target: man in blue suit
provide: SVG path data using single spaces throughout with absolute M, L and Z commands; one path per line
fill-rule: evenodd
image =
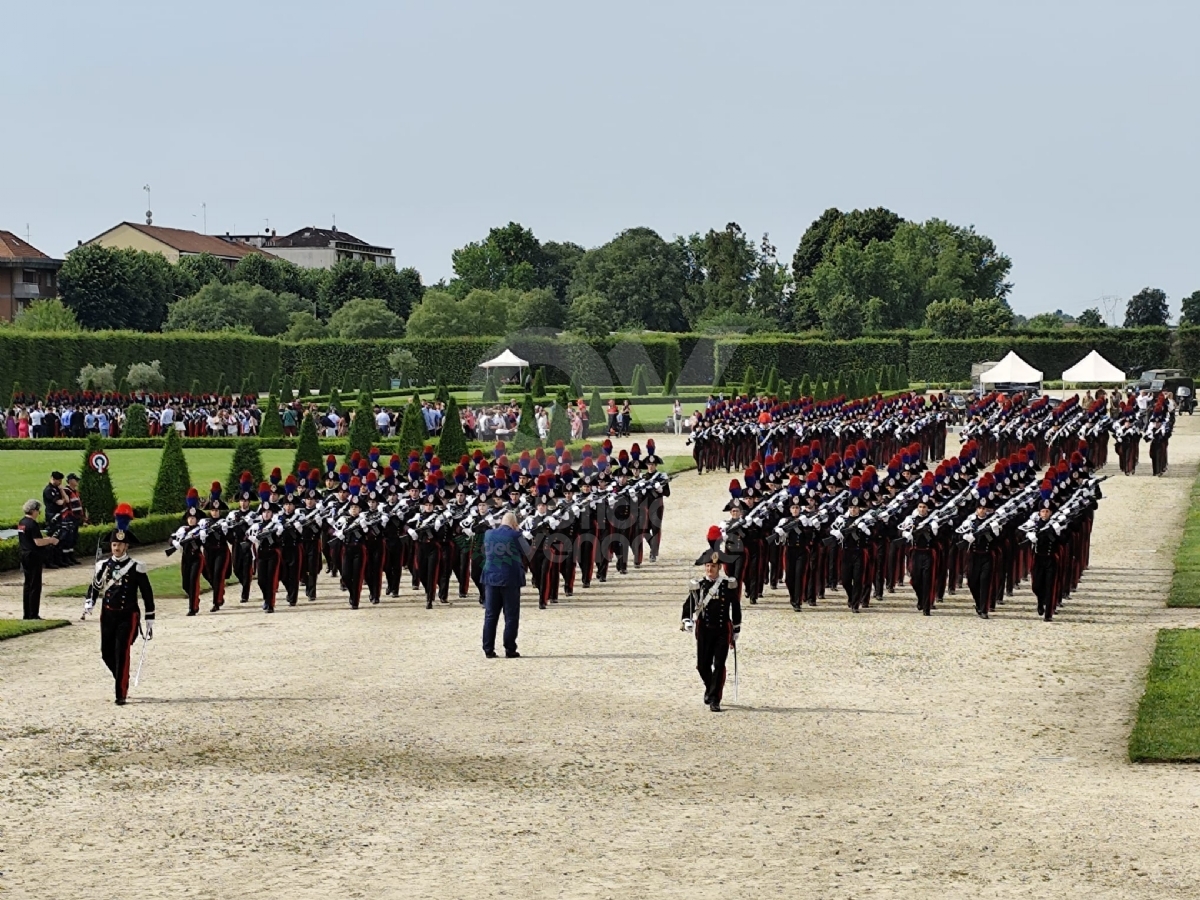
M 484 536 L 484 561 L 481 579 L 485 594 L 485 614 L 482 641 L 485 658 L 496 658 L 495 641 L 498 619 L 502 608 L 505 620 L 503 639 L 506 658 L 520 658 L 517 649 L 517 636 L 519 624 L 520 589 L 526 584 L 524 562 L 528 557 L 529 547 L 518 527 L 516 516 L 509 511 L 502 519 L 500 526 L 489 531 Z

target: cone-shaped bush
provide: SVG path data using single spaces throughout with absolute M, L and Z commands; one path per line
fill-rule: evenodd
M 195 397 L 199 395 L 201 388 L 200 383 L 198 379 L 193 379 L 190 386 L 189 392 L 191 396 Z
M 280 394 L 280 377 L 278 373 L 275 373 L 272 377 L 268 389 L 268 393 L 276 396 L 277 398 Z
M 437 382 L 435 390 L 435 400 L 444 404 L 448 404 L 450 397 L 449 391 L 441 376 L 439 376 Z
M 748 365 L 745 371 L 740 393 L 751 396 L 755 394 L 757 389 L 757 375 L 753 365 Z
M 267 438 L 283 437 L 283 430 L 282 419 L 279 412 L 280 401 L 277 394 L 271 393 L 268 398 L 266 406 L 262 410 L 262 420 L 259 432 L 262 437 Z
M 482 402 L 487 403 L 493 403 L 498 402 L 498 392 L 496 380 L 493 369 L 488 369 L 485 378 L 482 395 Z
M 230 471 L 223 484 L 227 497 L 232 497 L 239 485 L 241 473 L 248 470 L 251 474 L 255 487 L 263 480 L 263 466 L 258 439 L 246 437 L 239 439 L 235 445 Z
M 536 444 L 540 442 L 536 421 L 533 398 L 530 393 L 525 393 L 522 405 L 521 416 L 517 431 L 525 436 Z
M 125 425 L 120 437 L 141 438 L 148 437 L 148 417 L 146 407 L 138 402 L 127 408 Z
M 150 510 L 151 514 L 177 513 L 183 511 L 188 490 L 192 486 L 179 432 L 173 428 L 167 431 L 151 501 Z
M 544 372 L 544 367 L 539 366 L 535 373 L 532 388 L 532 397 L 541 398 L 546 396 L 546 386 Z
M 661 396 L 668 397 L 674 396 L 677 392 L 675 389 L 675 373 L 669 369 L 662 387 Z
M 325 397 L 329 395 L 331 387 L 329 378 L 326 372 L 323 371 L 318 383 L 319 396 Z
M 367 456 L 372 445 L 378 443 L 380 436 L 374 420 L 373 402 L 369 391 L 360 391 L 359 397 L 354 416 L 348 431 L 348 456 L 352 456 L 356 450 L 364 457 Z
M 554 446 L 556 441 L 561 440 L 568 444 L 571 439 L 571 431 L 569 413 L 570 402 L 565 389 L 560 389 L 556 394 L 555 406 L 550 423 L 547 439 L 548 446 Z
M 324 469 L 323 455 L 320 447 L 317 426 L 312 414 L 305 414 L 300 426 L 298 436 L 298 444 L 291 471 L 298 473 L 301 461 L 307 461 L 311 467 L 320 471 Z
M 334 387 L 331 392 L 329 398 L 329 406 L 341 414 L 342 404 L 340 392 L 338 388 Z
M 424 420 L 422 416 L 420 404 L 414 398 L 405 408 L 399 433 L 399 441 L 398 452 L 403 458 L 412 450 L 422 450 L 427 440 L 427 435 Z
M 12 408 L 21 405 L 18 398 L 20 398 L 22 394 L 21 388 L 19 382 L 14 381 L 13 384 L 9 407 Z
M 80 489 L 80 499 L 89 519 L 93 524 L 113 522 L 113 512 L 117 503 L 111 480 L 109 468 L 102 473 L 97 472 L 90 463 L 92 454 L 104 451 L 104 444 L 99 435 L 92 434 L 87 437 L 82 463 Z
M 607 431 L 607 415 L 604 404 L 598 389 L 594 389 L 589 405 L 589 430 L 599 427 L 603 431 Z
M 459 408 L 454 397 L 450 395 L 444 414 L 441 436 L 438 445 L 438 453 L 444 467 L 449 467 L 447 471 L 453 471 L 453 467 L 463 455 L 467 453 L 467 444 L 460 417 Z
M 767 373 L 765 390 L 768 395 L 777 395 L 779 390 L 779 378 L 777 370 L 775 366 L 771 366 Z
M 584 388 L 581 377 L 577 369 L 572 375 L 570 383 L 570 397 L 574 400 L 584 397 Z

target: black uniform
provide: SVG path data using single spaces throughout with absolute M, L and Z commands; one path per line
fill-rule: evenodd
M 689 594 L 683 605 L 682 618 L 693 622 L 697 646 L 697 669 L 705 686 L 704 701 L 715 711 L 719 711 L 726 677 L 726 663 L 729 649 L 741 627 L 741 607 L 736 588 L 729 576 L 719 576 L 716 585 L 706 577 L 693 581 Z
M 40 526 L 34 517 L 25 516 L 18 522 L 19 542 L 19 557 L 24 576 L 23 599 L 23 618 L 27 620 L 40 618 L 40 607 L 43 573 L 42 548 L 35 542 L 43 538 Z
M 146 566 L 128 556 L 121 559 L 110 558 L 97 564 L 92 584 L 88 591 L 87 608 L 96 602 L 101 602 L 100 632 L 102 658 L 114 677 L 116 703 L 124 704 L 127 696 L 130 672 L 131 648 L 139 633 L 141 625 L 141 612 L 138 601 L 139 593 L 145 606 L 145 620 L 152 623 L 155 616 L 153 592 Z

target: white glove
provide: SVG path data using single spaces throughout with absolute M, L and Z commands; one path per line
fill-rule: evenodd
M 149 640 L 153 638 L 153 628 L 154 624 L 153 620 L 146 620 L 144 624 L 144 631 L 146 639 Z
M 883 512 L 884 513 L 880 513 L 879 517 L 882 522 L 886 523 L 889 521 L 889 517 L 887 513 Z
M 1056 522 L 1051 524 L 1052 529 L 1055 531 L 1056 535 L 1060 535 L 1062 531 L 1062 526 Z
M 694 628 L 694 624 L 693 620 L 689 619 L 681 619 L 680 631 L 690 631 Z
M 994 535 L 999 536 L 1001 531 L 1001 527 L 999 523 L 994 522 L 990 525 Z
M 936 522 L 930 524 L 930 530 L 932 535 L 936 537 L 939 526 Z
M 414 529 L 410 528 L 406 530 L 408 534 L 413 541 L 418 540 L 418 534 Z
M 782 526 L 777 526 L 774 530 L 776 534 L 782 538 L 784 535 L 784 530 Z
M 857 524 L 858 529 L 865 535 L 870 535 L 871 531 L 870 527 L 865 523 L 860 523 Z
M 973 533 L 969 533 L 965 536 L 965 540 L 967 544 L 971 544 L 975 541 L 975 536 Z
M 901 536 L 904 541 L 911 543 L 912 539 L 912 531 L 902 531 Z

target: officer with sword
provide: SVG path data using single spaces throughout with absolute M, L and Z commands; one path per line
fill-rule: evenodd
M 735 666 L 735 694 L 736 690 L 736 644 L 741 626 L 741 608 L 736 581 L 733 577 L 720 574 L 720 551 L 709 549 L 696 561 L 704 566 L 704 575 L 699 579 L 692 580 L 688 596 L 683 604 L 680 630 L 694 630 L 697 644 L 697 669 L 705 685 L 704 701 L 712 712 L 722 712 L 721 705 L 727 673 L 726 663 L 731 646 L 734 650 Z

